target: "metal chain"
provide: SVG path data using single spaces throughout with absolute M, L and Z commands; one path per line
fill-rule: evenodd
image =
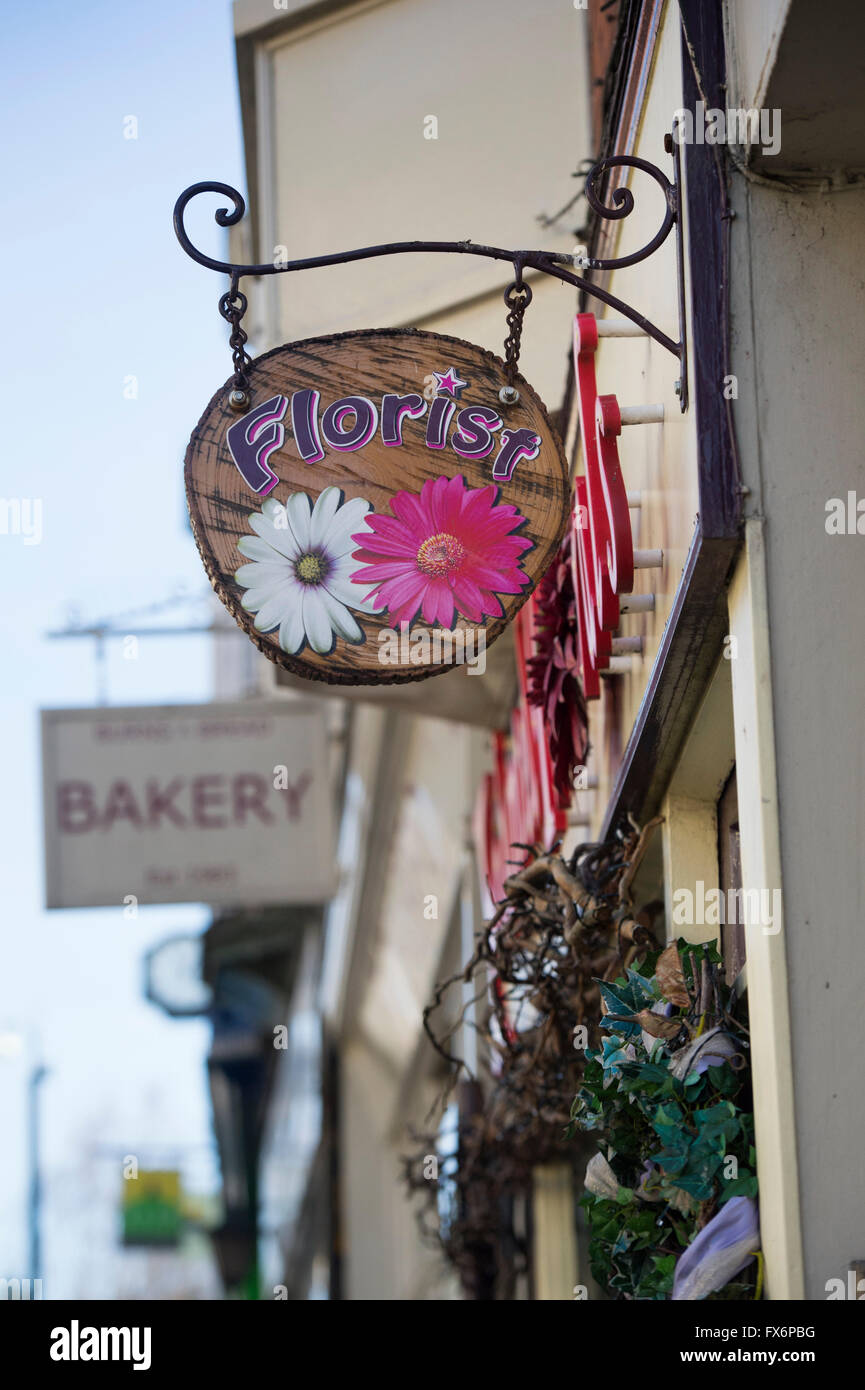
M 499 397 L 503 404 L 515 404 L 519 399 L 519 393 L 515 385 L 520 353 L 523 318 L 526 310 L 532 299 L 532 289 L 522 280 L 522 264 L 515 263 L 515 280 L 510 283 L 504 292 L 504 300 L 509 309 L 507 317 L 508 335 L 504 343 L 505 353 L 505 370 L 507 385 L 499 392 Z
M 238 289 L 238 275 L 232 274 L 229 292 L 222 295 L 219 301 L 219 311 L 221 316 L 231 324 L 232 331 L 229 339 L 234 367 L 234 378 L 229 400 L 232 409 L 239 411 L 244 410 L 248 407 L 250 399 L 247 369 L 252 361 L 245 348 L 248 336 L 240 324 L 248 306 L 247 297 Z

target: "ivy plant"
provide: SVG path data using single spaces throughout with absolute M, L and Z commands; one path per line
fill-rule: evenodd
M 581 1087 L 573 1103 L 568 1133 L 589 1132 L 596 1138 L 606 1164 L 601 1190 L 588 1191 L 582 1200 L 590 1227 L 590 1261 L 594 1278 L 615 1297 L 656 1301 L 670 1297 L 677 1258 L 701 1229 L 732 1196 L 756 1197 L 757 1186 L 749 1075 L 744 1061 L 747 1045 L 741 1029 L 718 1004 L 718 952 L 713 945 L 694 946 L 681 940 L 677 945 L 682 971 L 676 997 L 690 999 L 689 1005 L 670 1006 L 653 971 L 658 953 L 613 982 L 598 982 L 606 1010 L 600 1048 L 588 1051 Z M 708 1038 L 700 1065 L 698 1039 L 713 1027 L 730 1055 L 717 1057 Z M 713 1297 L 753 1297 L 744 1275 L 741 1282 L 727 1285 Z M 648 1011 L 650 1028 L 658 1021 L 664 1037 L 657 1039 L 644 1031 Z

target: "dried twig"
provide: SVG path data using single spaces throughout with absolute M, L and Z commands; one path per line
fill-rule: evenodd
M 630 916 L 632 884 L 659 816 L 642 829 L 638 825 L 608 843 L 579 845 L 567 861 L 554 849 L 544 853 L 539 846 L 522 846 L 528 857 L 504 883 L 504 899 L 478 936 L 472 956 L 464 968 L 439 985 L 423 1015 L 424 1028 L 438 1055 L 448 1064 L 448 1078 L 439 1101 L 442 1113 L 461 1077 L 467 1078 L 474 1099 L 471 1117 L 464 1115 L 460 1127 L 457 1160 L 449 1160 L 446 1178 L 451 1214 L 443 1223 L 437 1206 L 444 1178 L 430 1182 L 423 1163 L 438 1147 L 435 1133 L 415 1135 L 416 1152 L 403 1160 L 408 1188 L 427 1197 L 420 1216 L 422 1231 L 439 1241 L 466 1281 L 477 1283 L 480 1267 L 498 1269 L 512 1257 L 511 1245 L 505 1258 L 502 1225 L 503 1202 L 528 1190 L 535 1165 L 556 1158 L 574 1158 L 576 1146 L 563 1135 L 585 1058 L 573 1043 L 576 1028 L 585 1026 L 596 1044 L 601 1005 L 597 979 L 614 979 L 626 965 L 658 945 L 648 925 Z M 449 1050 L 454 1035 L 466 1021 L 485 1043 L 482 1075 L 474 1078 L 463 1060 Z M 444 1033 L 435 1031 L 432 1020 L 454 990 L 476 982 L 473 1001 L 462 1001 Z M 486 999 L 485 1018 L 465 1020 L 468 1009 Z

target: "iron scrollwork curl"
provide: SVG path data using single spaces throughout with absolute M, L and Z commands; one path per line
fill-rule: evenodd
M 677 189 L 657 166 L 636 156 L 612 156 L 598 162 L 589 173 L 585 187 L 586 199 L 593 211 L 603 220 L 622 220 L 634 211 L 635 201 L 631 188 L 621 184 L 612 191 L 608 204 L 602 202 L 598 192 L 599 185 L 610 170 L 624 167 L 637 169 L 649 175 L 660 186 L 665 198 L 665 215 L 659 231 L 646 245 L 627 255 L 608 259 L 587 258 L 584 264 L 588 269 L 611 270 L 629 267 L 651 256 L 666 240 L 677 220 Z
M 602 202 L 598 190 L 600 181 L 614 168 L 630 167 L 650 175 L 664 192 L 666 210 L 661 228 L 647 245 L 629 255 L 604 260 L 543 250 L 511 250 L 465 241 L 402 241 L 315 256 L 257 264 L 236 264 L 207 255 L 193 244 L 185 227 L 185 212 L 192 199 L 202 194 L 219 194 L 230 200 L 231 207 L 219 207 L 214 214 L 217 224 L 224 228 L 238 225 L 247 208 L 240 191 L 221 181 L 204 181 L 191 185 L 178 197 L 173 214 L 175 234 L 184 251 L 199 264 L 230 277 L 234 293 L 242 276 L 255 277 L 342 264 L 394 254 L 419 253 L 452 253 L 478 256 L 512 263 L 518 283 L 525 269 L 556 277 L 630 320 L 679 361 L 681 375 L 676 387 L 683 410 L 687 400 L 687 386 L 682 229 L 679 211 L 680 167 L 678 146 L 668 135 L 665 149 L 673 155 L 674 183 L 656 166 L 635 156 L 611 156 L 597 163 L 588 174 L 585 189 L 587 201 L 597 215 L 606 220 L 619 220 L 630 215 L 635 206 L 632 191 L 622 184 L 612 191 L 609 205 Z M 613 270 L 628 267 L 651 256 L 666 239 L 675 225 L 677 236 L 679 339 L 675 340 L 630 305 L 575 270 Z
M 233 226 L 240 222 L 246 211 L 245 200 L 239 191 L 225 183 L 213 181 L 202 181 L 189 186 L 177 199 L 173 214 L 173 223 L 176 236 L 182 248 L 192 259 L 210 269 L 225 273 L 235 279 L 246 272 L 246 268 L 219 261 L 199 251 L 193 244 L 185 228 L 184 219 L 185 210 L 191 200 L 202 193 L 215 193 L 229 198 L 233 205 L 233 209 L 220 208 L 214 213 L 216 223 L 223 228 Z

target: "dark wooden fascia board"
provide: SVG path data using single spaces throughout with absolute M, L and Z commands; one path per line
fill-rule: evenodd
M 629 813 L 639 820 L 651 817 L 658 809 L 728 630 L 726 588 L 739 545 L 738 538 L 706 539 L 698 525 L 675 599 L 605 814 L 600 837 L 606 838 Z

